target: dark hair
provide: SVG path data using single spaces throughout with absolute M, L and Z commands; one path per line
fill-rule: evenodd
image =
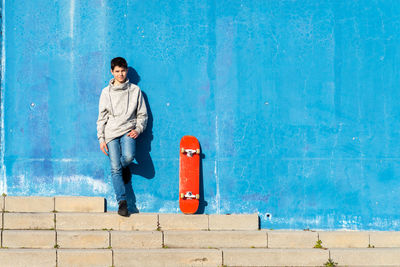
M 112 69 L 113 71 L 116 66 L 121 67 L 127 69 L 128 67 L 127 63 L 125 59 L 121 57 L 116 57 L 111 60 L 111 71 Z

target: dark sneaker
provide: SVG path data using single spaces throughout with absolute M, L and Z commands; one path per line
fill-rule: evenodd
M 126 168 L 122 168 L 122 177 L 125 184 L 129 183 L 131 178 L 131 172 L 129 167 L 124 167 Z
M 119 215 L 127 217 L 128 216 L 128 212 L 127 201 L 125 200 L 123 200 L 119 202 L 119 206 L 118 213 Z

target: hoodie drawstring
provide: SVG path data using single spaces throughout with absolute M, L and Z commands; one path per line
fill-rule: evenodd
M 128 112 L 129 104 L 129 88 L 126 90 L 128 91 L 127 94 L 128 94 L 127 105 L 125 114 L 129 113 Z

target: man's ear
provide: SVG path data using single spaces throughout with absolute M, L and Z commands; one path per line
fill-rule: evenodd
M 111 74 L 113 74 L 113 70 L 111 68 L 110 70 Z

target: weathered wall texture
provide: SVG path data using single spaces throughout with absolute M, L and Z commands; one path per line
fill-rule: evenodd
M 106 196 L 112 209 L 116 206 L 109 176 L 108 160 L 99 150 L 96 134 L 97 109 L 99 94 L 110 78 L 109 61 L 116 56 L 124 56 L 132 68 L 130 78 L 138 84 L 146 95 L 151 117 L 149 127 L 139 141 L 137 164 L 132 186 L 140 212 L 178 212 L 178 173 L 179 139 L 188 133 L 198 137 L 203 150 L 202 171 L 204 197 L 201 211 L 207 213 L 259 213 L 263 228 L 375 229 L 400 230 L 400 133 L 399 128 L 400 108 L 398 104 L 400 97 L 400 3 L 396 1 L 299 0 L 181 1 L 40 0 L 3 1 L 2 92 L 2 173 L 0 179 L 0 190 L 13 195 L 77 195 Z

